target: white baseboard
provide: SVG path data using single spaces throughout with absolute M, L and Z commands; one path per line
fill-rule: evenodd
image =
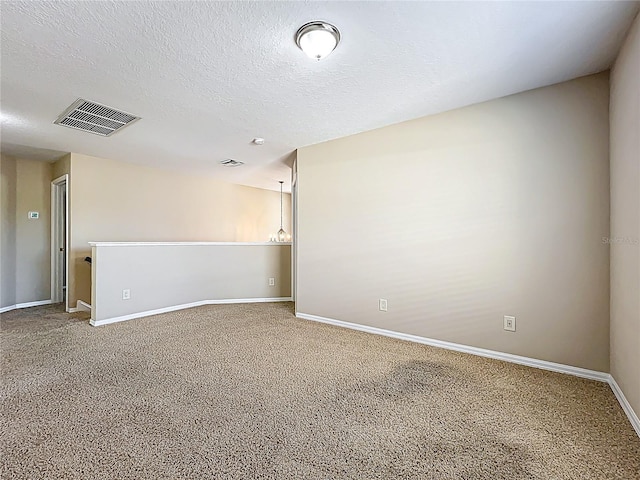
M 29 302 L 16 304 L 17 309 L 33 307 L 37 306 L 48 305 L 52 303 L 51 299 L 46 299 L 48 300 L 44 300 Z
M 0 313 L 4 313 L 12 310 L 33 307 L 38 306 L 47 305 L 52 303 L 51 299 L 43 300 L 16 304 L 0 308 Z
M 278 302 L 288 302 L 292 301 L 292 297 L 276 297 L 272 298 L 254 298 L 232 299 L 206 300 L 173 306 L 152 310 L 140 312 L 122 316 L 99 320 L 90 319 L 91 326 L 98 326 L 140 318 L 185 309 L 206 305 L 225 304 L 257 303 Z
M 623 392 L 612 375 L 609 375 L 609 384 L 613 392 L 621 406 L 628 418 L 631 424 L 640 438 L 640 420 L 638 416 L 629 403 L 625 396 Z
M 91 305 L 83 301 L 79 300 L 77 302 L 76 310 L 79 311 L 91 311 Z
M 315 321 L 394 338 L 456 351 L 533 367 L 572 375 L 589 379 L 605 382 L 610 381 L 608 373 L 562 364 L 491 350 L 443 341 L 364 325 L 358 324 L 297 312 L 296 317 L 303 319 Z
M 91 311 L 91 305 L 83 301 L 79 300 L 77 300 L 76 307 L 67 308 L 66 311 L 68 313 L 73 313 L 85 311 Z

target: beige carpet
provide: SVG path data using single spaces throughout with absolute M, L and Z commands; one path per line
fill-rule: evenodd
M 290 303 L 210 306 L 95 328 L 79 315 L 69 316 L 56 307 L 41 307 L 1 315 L 2 378 L 1 478 L 58 479 L 204 479 L 623 479 L 640 479 L 640 441 L 606 384 L 296 319 Z

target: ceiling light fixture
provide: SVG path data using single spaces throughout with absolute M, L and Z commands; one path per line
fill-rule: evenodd
M 229 167 L 235 167 L 240 166 L 244 164 L 243 162 L 228 158 L 227 159 L 221 160 L 220 163 L 222 166 Z
M 269 236 L 271 241 L 282 242 L 286 242 L 291 240 L 291 236 L 287 234 L 283 228 L 283 181 L 279 181 L 280 185 L 280 228 L 277 234 Z
M 282 242 L 286 241 L 287 234 L 286 233 L 283 228 L 283 181 L 279 181 L 280 185 L 280 211 L 281 215 L 280 228 L 277 234 L 278 241 Z
M 315 21 L 306 24 L 299 28 L 296 34 L 295 39 L 297 46 L 308 56 L 319 61 L 331 53 L 336 48 L 340 41 L 341 37 L 339 30 L 334 26 L 328 23 L 320 21 Z
M 252 143 L 256 145 L 263 145 L 265 142 L 264 138 L 259 137 L 255 137 L 254 139 L 253 137 Z

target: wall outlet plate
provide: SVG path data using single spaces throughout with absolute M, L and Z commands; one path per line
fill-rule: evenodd
M 123 289 L 122 292 L 122 298 L 123 300 L 127 300 L 131 298 L 131 296 L 130 289 Z
M 268 280 L 268 285 L 271 286 L 275 286 L 275 278 L 271 277 Z
M 39 217 L 39 212 L 35 211 L 29 211 L 28 214 L 28 218 L 31 219 L 38 219 Z
M 388 303 L 386 299 L 379 299 L 379 309 L 380 311 L 384 311 L 386 312 L 388 308 Z
M 516 317 L 514 316 L 504 316 L 503 322 L 503 326 L 504 330 L 508 331 L 512 331 L 515 332 L 516 330 Z

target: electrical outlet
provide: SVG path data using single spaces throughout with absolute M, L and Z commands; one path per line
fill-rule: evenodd
M 515 332 L 516 330 L 516 317 L 514 316 L 504 316 L 503 325 L 504 330 L 508 331 L 512 331 Z
M 380 311 L 384 311 L 386 312 L 388 307 L 388 303 L 386 299 L 379 299 L 379 309 Z
M 131 298 L 131 294 L 130 289 L 123 289 L 122 292 L 122 298 L 123 300 L 127 300 Z
M 275 278 L 271 277 L 268 280 L 269 287 L 270 286 L 275 286 Z

